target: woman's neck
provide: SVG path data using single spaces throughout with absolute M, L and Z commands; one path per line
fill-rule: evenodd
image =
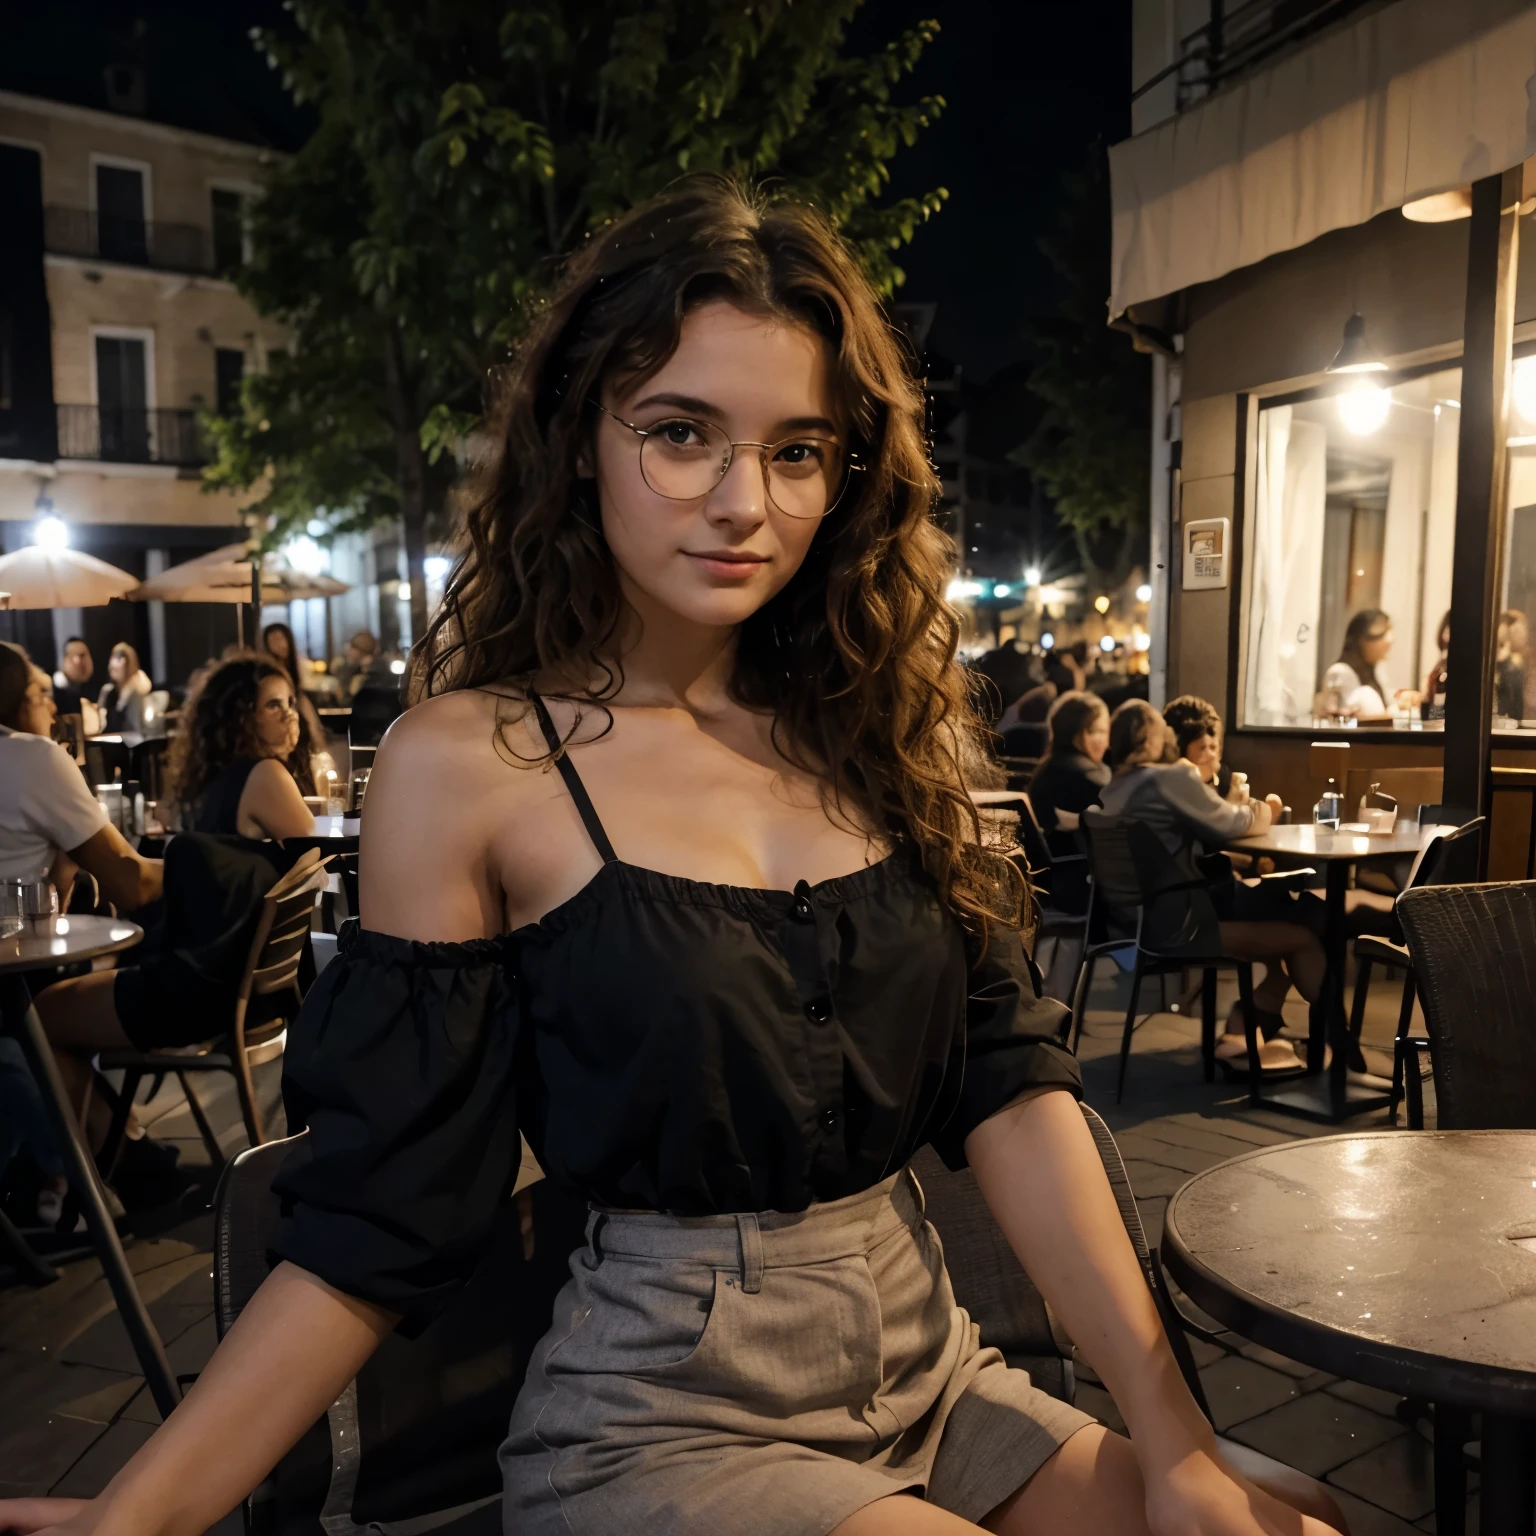
M 728 705 L 738 637 L 737 626 L 711 626 L 690 622 L 640 592 L 630 590 L 625 582 L 627 606 L 617 645 L 624 682 L 612 701 L 622 706 L 683 708 L 705 717 Z

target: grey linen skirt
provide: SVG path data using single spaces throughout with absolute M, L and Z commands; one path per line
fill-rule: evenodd
M 823 1536 L 860 1507 L 890 1494 L 911 1493 L 975 1522 L 1011 1495 L 1090 1417 L 1032 1387 L 1027 1373 L 1008 1367 L 955 1302 L 937 1234 L 924 1218 L 921 1188 L 907 1170 L 865 1192 L 801 1212 L 697 1218 L 595 1212 L 555 1307 L 553 1327 L 536 1349 L 501 1452 L 507 1536 L 717 1536 Z

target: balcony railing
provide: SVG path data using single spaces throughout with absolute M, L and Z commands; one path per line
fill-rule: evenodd
M 1149 92 L 1171 76 L 1176 78 L 1175 110 L 1181 112 L 1227 82 L 1258 67 L 1290 45 L 1326 27 L 1371 0 L 1244 0 L 1236 5 L 1227 0 L 1210 0 L 1210 20 L 1180 40 L 1178 59 L 1138 86 L 1132 94 L 1133 101 Z
M 118 409 L 87 405 L 57 405 L 59 458 L 130 464 L 157 464 L 182 467 L 200 467 L 208 462 L 210 454 L 195 411 L 187 409 Z
M 44 208 L 44 245 L 52 253 L 184 273 L 211 274 L 223 269 L 215 258 L 214 243 L 209 230 L 196 226 L 120 217 L 67 206 L 51 205 Z

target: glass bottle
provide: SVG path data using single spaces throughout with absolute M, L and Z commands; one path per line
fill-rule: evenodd
M 1342 792 L 1337 780 L 1329 777 L 1324 793 L 1314 807 L 1313 818 L 1316 825 L 1326 827 L 1332 830 L 1337 830 L 1342 817 Z

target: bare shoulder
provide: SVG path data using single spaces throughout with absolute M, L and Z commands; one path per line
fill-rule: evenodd
M 463 775 L 505 778 L 505 768 L 522 756 L 534 761 L 542 751 L 532 730 L 528 703 L 511 691 L 460 690 L 427 698 L 406 711 L 389 728 L 380 744 L 370 795 L 380 783 L 450 773 L 462 782 Z

